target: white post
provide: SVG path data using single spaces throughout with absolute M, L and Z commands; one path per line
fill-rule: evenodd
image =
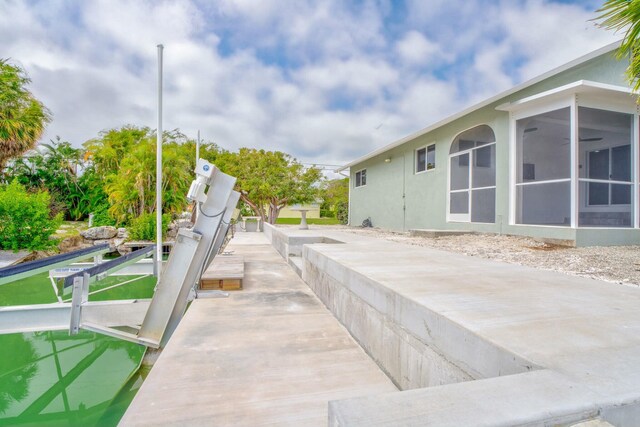
M 570 108 L 570 156 L 571 160 L 570 167 L 571 181 L 570 201 L 571 205 L 570 218 L 570 227 L 574 229 L 579 226 L 579 156 L 579 122 L 577 99 L 577 95 L 574 94 Z
M 200 143 L 200 130 L 198 130 L 197 133 L 196 150 L 196 166 L 200 155 L 199 157 Z
M 157 277 L 159 282 L 162 272 L 162 209 L 162 136 L 163 132 L 162 125 L 162 108 L 163 54 L 163 44 L 157 45 L 158 51 L 158 103 L 156 157 L 156 236 L 156 260 Z

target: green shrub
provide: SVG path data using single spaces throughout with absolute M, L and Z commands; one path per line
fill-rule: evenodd
M 323 218 L 335 218 L 335 212 L 329 209 L 322 209 L 321 207 L 320 212 L 320 217 Z
M 339 202 L 336 206 L 336 217 L 341 224 L 347 224 L 348 222 L 348 202 Z
M 96 227 L 99 226 L 116 226 L 116 220 L 108 213 L 109 207 L 109 203 L 104 203 L 96 206 L 93 212 L 93 221 L 92 226 Z M 155 221 L 154 226 L 155 228 Z M 154 216 L 155 219 L 155 213 Z
M 56 241 L 49 237 L 56 232 L 62 221 L 62 214 L 52 216 L 49 208 L 51 200 L 50 194 L 45 191 L 28 193 L 24 187 L 15 180 L 6 186 L 0 187 L 0 249 L 17 251 L 21 249 L 36 250 L 45 249 L 55 245 Z
M 150 240 L 152 241 L 156 239 L 156 213 L 146 213 L 132 220 L 129 229 L 129 235 L 132 240 Z M 162 227 L 163 237 L 166 233 L 171 219 L 171 214 L 164 214 L 162 217 Z

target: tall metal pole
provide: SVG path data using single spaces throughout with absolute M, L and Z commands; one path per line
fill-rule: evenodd
M 197 163 L 199 158 L 200 144 L 200 130 L 198 130 L 197 133 L 196 150 L 196 165 Z
M 162 257 L 163 253 L 162 240 L 162 140 L 163 136 L 162 121 L 162 100 L 163 78 L 163 44 L 157 45 L 158 53 L 158 103 L 156 157 L 156 246 L 156 262 L 157 278 L 159 282 L 162 272 Z

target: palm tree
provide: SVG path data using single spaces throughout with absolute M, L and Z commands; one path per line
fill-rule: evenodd
M 47 123 L 51 121 L 51 115 L 47 108 L 30 93 L 26 88 L 30 80 L 20 67 L 9 64 L 7 60 L 0 59 L 0 173 L 4 168 L 7 161 L 12 158 L 19 156 L 34 146 L 41 136 Z
M 627 69 L 627 77 L 633 87 L 634 91 L 640 90 L 640 1 L 634 0 L 607 0 L 598 11 L 600 14 L 596 19 L 601 27 L 616 31 L 625 31 L 624 37 L 621 45 L 618 51 L 618 57 L 621 58 L 629 56 L 631 60 Z

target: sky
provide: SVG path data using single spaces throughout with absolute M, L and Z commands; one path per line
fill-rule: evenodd
M 466 107 L 619 39 L 621 35 L 598 28 L 592 21 L 602 1 L 536 0 L 317 0 L 241 0 L 127 1 L 119 0 L 35 1 L 0 0 L 0 56 L 24 67 L 32 81 L 29 90 L 51 110 L 53 118 L 43 137 L 44 142 L 57 136 L 78 146 L 105 130 L 129 124 L 157 128 L 157 44 L 164 44 L 164 129 L 177 129 L 194 139 L 199 129 L 203 140 L 230 150 L 246 147 L 285 151 L 303 162 L 340 165 L 419 130 Z

